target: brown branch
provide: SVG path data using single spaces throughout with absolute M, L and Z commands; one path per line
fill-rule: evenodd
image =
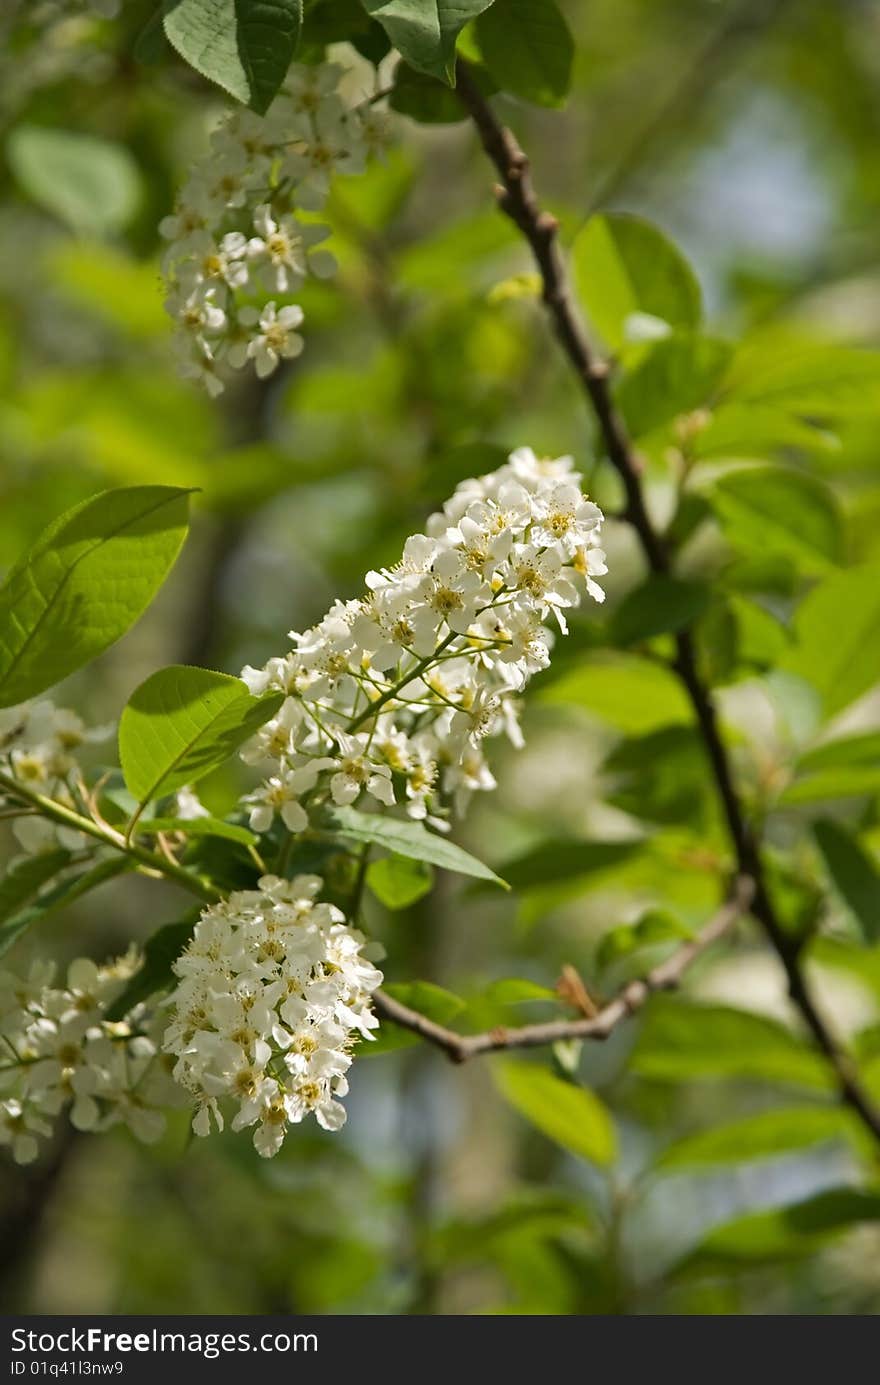
M 543 283 L 543 298 L 554 329 L 567 358 L 580 379 L 598 424 L 605 451 L 621 478 L 626 493 L 625 519 L 635 528 L 651 572 L 662 574 L 670 569 L 667 547 L 647 512 L 641 481 L 641 468 L 612 397 L 606 365 L 595 356 L 574 303 L 567 270 L 558 239 L 558 222 L 541 208 L 532 186 L 528 160 L 511 131 L 501 124 L 473 80 L 465 63 L 458 63 L 458 95 L 477 128 L 482 144 L 502 180 L 497 192 L 500 208 L 517 225 L 531 249 Z M 699 674 L 692 635 L 687 629 L 676 636 L 675 670 L 688 693 L 707 753 L 735 853 L 739 873 L 751 879 L 755 888 L 751 911 L 760 922 L 785 971 L 790 994 L 817 1045 L 833 1069 L 842 1100 L 852 1108 L 876 1139 L 880 1142 L 880 1113 L 860 1086 L 853 1062 L 840 1048 L 816 1006 L 800 966 L 798 940 L 790 936 L 779 919 L 768 892 L 759 851 L 738 795 L 710 692 Z
M 754 894 L 754 882 L 743 876 L 737 879 L 729 898 L 700 932 L 642 978 L 631 982 L 593 1016 L 571 1020 L 558 1020 L 512 1028 L 499 1028 L 472 1035 L 463 1035 L 438 1024 L 379 990 L 372 999 L 377 1013 L 440 1048 L 455 1062 L 460 1063 L 489 1052 L 547 1045 L 571 1039 L 605 1040 L 622 1021 L 642 1007 L 652 994 L 678 986 L 685 972 L 699 955 L 725 935 L 748 909 Z

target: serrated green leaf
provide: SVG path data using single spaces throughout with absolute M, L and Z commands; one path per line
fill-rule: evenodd
M 686 1137 L 667 1147 L 654 1166 L 661 1171 L 718 1166 L 778 1156 L 822 1142 L 837 1139 L 859 1140 L 858 1132 L 851 1117 L 841 1107 L 816 1105 L 768 1111 L 704 1130 Z
M 609 624 L 609 636 L 613 643 L 621 645 L 635 644 L 663 634 L 679 631 L 694 622 L 707 608 L 711 594 L 707 584 L 666 575 L 653 575 L 627 594 L 615 612 Z
M 350 807 L 336 807 L 328 814 L 327 824 L 328 828 L 351 840 L 383 846 L 389 851 L 408 858 L 425 862 L 455 873 L 490 881 L 507 889 L 509 885 L 486 865 L 446 838 L 431 832 L 420 823 L 412 820 L 362 812 Z
M 873 862 L 852 834 L 840 823 L 826 819 L 813 824 L 814 836 L 834 885 L 856 920 L 866 941 L 874 942 L 880 939 L 880 874 Z
M 602 1166 L 611 1165 L 616 1155 L 616 1137 L 608 1110 L 593 1092 L 557 1077 L 549 1068 L 536 1064 L 504 1059 L 493 1065 L 493 1077 L 502 1095 L 522 1116 L 548 1137 L 570 1152 Z
M 466 23 L 488 8 L 493 0 L 361 0 L 366 12 L 381 24 L 393 45 L 413 68 L 454 84 L 455 48 L 457 37 Z
M 567 21 L 553 0 L 542 0 L 538 5 L 532 0 L 495 0 L 494 4 L 477 18 L 476 27 L 479 48 L 490 75 L 502 90 L 527 101 L 550 107 L 563 106 L 571 84 L 574 43 Z
M 137 1005 L 149 999 L 158 992 L 169 989 L 174 983 L 173 964 L 182 952 L 192 935 L 195 924 L 201 911 L 197 908 L 192 908 L 183 920 L 162 926 L 144 944 L 144 960 L 142 965 L 106 1012 L 106 1019 L 110 1022 L 120 1022 Z
M 593 326 L 609 347 L 619 351 L 626 343 L 633 318 L 646 314 L 677 331 L 697 328 L 702 313 L 700 287 L 687 261 L 661 231 L 641 218 L 623 212 L 592 217 L 573 243 L 573 255 L 576 289 Z
M 392 854 L 370 863 L 366 873 L 366 882 L 376 898 L 390 910 L 399 910 L 407 908 L 430 892 L 433 882 L 433 870 L 426 863 L 396 854 Z
M 95 136 L 53 128 L 23 125 L 12 130 L 7 141 L 7 156 L 18 183 L 31 199 L 80 234 L 99 236 L 119 231 L 127 225 L 137 211 L 141 196 L 141 182 L 137 166 L 125 146 Z
M 30 906 L 6 919 L 0 928 L 0 956 L 4 955 L 25 931 L 58 910 L 70 904 L 107 880 L 132 868 L 133 863 L 122 854 L 101 862 L 84 872 L 68 876 L 42 895 Z
M 187 529 L 188 491 L 176 487 L 144 486 L 103 492 L 68 511 L 46 529 L 12 569 L 0 591 L 0 706 L 15 705 L 55 684 L 118 640 L 140 617 L 167 576 L 181 548 Z
M 810 592 L 796 612 L 794 623 L 795 643 L 781 661 L 781 667 L 802 677 L 819 693 L 826 716 L 833 716 L 880 681 L 880 640 L 876 638 L 880 623 L 880 565 L 873 564 L 849 569 L 825 579 Z
M 750 467 L 729 472 L 714 483 L 708 498 L 731 544 L 746 550 L 791 554 L 805 570 L 821 570 L 840 560 L 842 555 L 842 527 L 835 500 L 829 488 L 804 472 L 788 467 L 766 465 Z
M 121 716 L 119 730 L 120 761 L 127 787 L 141 805 L 188 785 L 194 784 L 225 761 L 275 713 L 283 700 L 281 692 L 255 699 L 240 679 L 205 669 L 182 666 L 173 666 L 157 671 L 135 690 Z
M 177 51 L 195 70 L 259 113 L 265 113 L 283 82 L 298 45 L 302 21 L 302 0 L 164 0 L 164 27 L 166 36 Z
M 759 1015 L 723 1006 L 689 1002 L 681 998 L 655 997 L 648 1007 L 631 1061 L 632 1070 L 645 1077 L 660 1081 L 681 1081 L 739 1077 L 754 1078 L 763 1082 L 777 1082 L 826 1091 L 833 1087 L 827 1064 L 781 1024 Z

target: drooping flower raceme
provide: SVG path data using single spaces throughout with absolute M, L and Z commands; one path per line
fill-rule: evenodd
M 164 1049 L 177 1058 L 173 1076 L 197 1101 L 193 1128 L 198 1135 L 208 1135 L 212 1122 L 223 1129 L 222 1102 L 234 1103 L 233 1129 L 254 1127 L 254 1146 L 266 1158 L 279 1150 L 289 1125 L 311 1113 L 326 1130 L 339 1130 L 347 1115 L 339 1100 L 348 1090 L 347 1074 L 355 1041 L 369 1036 L 378 1023 L 370 1008 L 370 996 L 383 979 L 369 958 L 363 935 L 346 924 L 343 913 L 333 905 L 316 901 L 323 882 L 311 874 L 288 881 L 272 876 L 262 877 L 257 890 L 239 892 L 202 913 L 192 940 L 174 966 L 179 981 L 171 997 L 172 1016 L 164 1037 Z
M 38 1138 L 51 1136 L 54 1118 L 68 1106 L 72 1123 L 79 1129 L 98 1131 L 123 1122 L 143 1141 L 159 1138 L 166 1124 L 161 1108 L 181 1102 L 181 1094 L 159 1055 L 156 1018 L 148 1024 L 144 1007 L 139 1007 L 116 1024 L 105 1021 L 106 1011 L 141 964 L 141 956 L 134 949 L 103 968 L 82 957 L 69 966 L 64 986 L 53 986 L 54 967 L 50 964 L 34 964 L 26 980 L 0 972 L 0 1144 L 9 1145 L 16 1162 L 28 1163 L 38 1156 Z
M 294 650 L 242 675 L 254 693 L 280 688 L 286 695 L 278 712 L 244 748 L 244 760 L 263 769 L 263 783 L 245 798 L 254 831 L 299 834 L 327 808 L 356 805 L 360 811 L 402 813 L 443 828 L 474 792 L 495 786 L 482 749 L 486 738 L 503 732 L 520 745 L 516 699 L 533 673 L 548 665 L 554 626 L 561 632 L 584 590 L 599 602 L 604 596 L 595 579 L 607 570 L 599 541 L 603 514 L 582 492 L 570 458 L 542 459 L 521 448 L 496 473 L 462 483 L 440 513 L 407 542 L 396 566 L 368 573 L 363 597 L 335 604 L 319 624 L 294 638 Z M 11 1144 L 16 1158 L 30 1160 L 61 1106 L 69 1103 L 74 1124 L 97 1130 L 123 1120 L 145 1139 L 161 1130 L 159 1106 L 195 1101 L 194 1131 L 205 1136 L 231 1113 L 233 1129 L 252 1128 L 255 1148 L 267 1158 L 279 1150 L 289 1126 L 312 1114 L 329 1131 L 344 1123 L 343 1097 L 355 1047 L 377 1028 L 370 997 L 382 980 L 375 950 L 334 905 L 320 899 L 324 882 L 315 874 L 286 879 L 266 875 L 257 886 L 204 909 L 188 946 L 174 964 L 175 990 L 151 1012 L 140 1006 L 115 1025 L 103 1016 L 139 960 L 133 953 L 107 969 L 78 961 L 61 989 L 39 968 L 24 982 L 0 976 L 0 1107 L 0 1141 Z M 4 713 L 0 728 L 0 769 L 62 803 L 72 790 L 89 806 L 71 753 L 89 735 L 75 715 L 41 703 Z M 194 793 L 178 794 L 179 817 L 194 819 L 206 813 Z
M 180 193 L 174 212 L 159 225 L 168 244 L 162 263 L 168 289 L 166 307 L 177 324 L 177 346 L 183 373 L 201 380 L 212 395 L 223 391 L 223 371 L 252 365 L 260 378 L 270 375 L 282 360 L 297 356 L 302 349 L 302 310 L 292 299 L 307 277 L 325 278 L 335 272 L 336 260 L 322 245 L 330 230 L 309 217 L 324 206 L 334 173 L 362 173 L 369 155 L 381 149 L 387 139 L 387 116 L 370 105 L 347 107 L 338 91 L 344 70 L 332 63 L 314 67 L 294 66 L 266 117 L 239 109 L 211 137 L 210 155 L 195 168 Z
M 409 538 L 398 565 L 367 574 L 365 596 L 358 600 L 336 603 L 321 622 L 303 634 L 291 633 L 297 647 L 259 669 L 246 667 L 242 675 L 254 694 L 277 688 L 288 694 L 281 710 L 244 749 L 243 758 L 266 772 L 264 782 L 249 796 L 252 829 L 265 833 L 277 815 L 291 832 L 301 832 L 320 803 L 355 804 L 374 812 L 401 803 L 408 815 L 444 827 L 450 811 L 461 812 L 473 791 L 495 787 L 482 750 L 485 738 L 503 732 L 520 745 L 516 697 L 533 673 L 549 664 L 552 635 L 547 622 L 566 632 L 565 611 L 578 605 L 584 588 L 596 601 L 604 598 L 595 578 L 607 571 L 599 541 L 602 512 L 582 494 L 570 458 L 539 460 L 530 449 L 519 449 L 496 473 L 461 484 L 442 512 L 431 517 L 426 532 Z

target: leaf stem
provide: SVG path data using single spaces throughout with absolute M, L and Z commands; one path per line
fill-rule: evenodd
M 5 771 L 0 770 L 0 790 L 32 806 L 43 816 L 68 828 L 85 834 L 131 858 L 141 866 L 170 879 L 191 893 L 209 902 L 215 902 L 223 896 L 209 880 L 132 841 L 126 841 L 125 837 L 107 825 L 100 825 L 94 821 L 20 783 Z

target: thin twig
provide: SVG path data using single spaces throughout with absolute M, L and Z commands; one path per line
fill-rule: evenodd
M 542 279 L 544 303 L 563 350 L 581 381 L 598 424 L 606 453 L 621 478 L 627 499 L 623 516 L 635 529 L 650 570 L 658 575 L 670 571 L 667 547 L 649 516 L 644 499 L 640 466 L 612 397 L 607 366 L 594 354 L 575 306 L 566 265 L 559 245 L 557 220 L 542 209 L 532 186 L 528 160 L 511 131 L 500 123 L 470 75 L 466 64 L 459 62 L 457 92 L 475 125 L 482 143 L 502 182 L 496 193 L 501 210 L 517 225 L 530 247 Z M 786 973 L 790 994 L 813 1038 L 834 1071 L 840 1095 L 876 1138 L 880 1142 L 880 1114 L 859 1082 L 853 1061 L 842 1051 L 815 1004 L 800 965 L 800 942 L 786 931 L 769 896 L 760 855 L 736 787 L 710 692 L 699 674 L 692 634 L 686 629 L 676 636 L 675 669 L 689 696 L 710 763 L 734 850 L 739 873 L 753 880 L 754 894 L 751 911 L 761 924 Z
M 0 771 L 0 792 L 33 806 L 41 815 L 70 829 L 83 833 L 131 858 L 138 866 L 171 879 L 184 888 L 206 901 L 215 902 L 222 897 L 219 891 L 206 879 L 191 872 L 184 867 L 132 841 L 127 842 L 125 838 L 108 824 L 92 820 L 29 788 L 4 771 Z
M 738 878 L 729 898 L 702 930 L 641 979 L 632 981 L 593 1016 L 570 1020 L 558 1020 L 510 1028 L 501 1027 L 473 1035 L 463 1035 L 438 1024 L 380 991 L 374 994 L 375 1008 L 382 1017 L 414 1032 L 446 1052 L 453 1061 L 460 1063 L 489 1052 L 547 1045 L 571 1039 L 605 1040 L 625 1018 L 641 1008 L 652 993 L 676 987 L 694 960 L 710 946 L 724 936 L 748 909 L 754 893 L 754 884 L 750 879 Z

